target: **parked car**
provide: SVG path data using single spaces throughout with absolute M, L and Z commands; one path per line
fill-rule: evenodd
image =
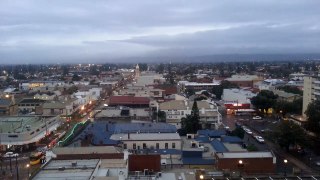
M 255 116 L 251 119 L 256 120 L 261 120 L 263 118 L 260 116 Z
M 320 161 L 318 161 L 314 164 L 316 164 L 316 166 L 320 166 Z
M 262 138 L 264 137 L 259 136 L 255 136 L 255 139 L 260 143 L 264 143 L 266 141 Z
M 244 131 L 249 134 L 252 134 L 252 131 L 250 129 L 244 128 Z
M 11 157 L 9 158 L 13 157 L 17 157 L 20 155 L 18 153 L 8 152 L 6 154 L 5 153 L 3 157 L 8 157 L 6 158 Z

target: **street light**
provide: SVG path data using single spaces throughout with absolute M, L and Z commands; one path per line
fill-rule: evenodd
M 239 174 L 241 178 L 242 176 L 242 169 L 244 165 L 242 160 L 239 160 L 238 163 L 239 173 L 241 174 Z
M 26 167 L 28 171 L 28 177 L 30 177 L 30 174 L 29 170 L 30 164 L 27 164 Z
M 199 177 L 201 180 L 204 179 L 204 175 L 201 174 Z
M 287 159 L 283 159 L 285 160 L 283 161 L 285 166 L 284 167 L 284 174 L 286 177 L 287 173 L 286 171 L 288 160 Z

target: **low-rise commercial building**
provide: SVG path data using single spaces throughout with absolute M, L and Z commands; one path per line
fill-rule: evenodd
M 251 98 L 256 96 L 256 94 L 251 92 L 251 91 L 243 89 L 224 89 L 223 92 L 222 99 L 224 102 L 225 107 L 227 110 L 227 114 L 231 114 L 235 113 L 239 110 L 246 109 L 250 109 L 251 107 Z
M 194 101 L 180 100 L 171 100 L 173 101 L 168 101 L 160 104 L 159 109 L 160 111 L 164 111 L 166 114 L 166 121 L 167 123 L 175 125 L 177 128 L 181 128 L 181 118 L 185 118 L 186 116 L 191 114 L 191 112 Z M 222 117 L 218 110 L 217 106 L 215 104 L 207 102 L 208 101 L 197 101 L 197 105 L 199 110 L 200 119 L 200 123 L 201 123 L 203 128 L 217 128 L 221 125 Z
M 276 165 L 276 159 L 275 155 L 271 152 L 217 152 L 216 154 L 215 152 L 216 162 L 216 168 L 219 170 L 229 172 L 234 172 L 234 171 L 242 173 L 251 174 L 271 174 L 275 173 Z
M 250 87 L 252 88 L 255 82 L 257 82 L 261 80 L 261 78 L 260 78 L 256 75 L 233 75 L 229 78 L 224 79 L 230 82 L 239 86 L 240 87 Z
M 59 116 L 17 116 L 19 117 L 13 116 L 8 117 L 0 117 L 0 133 L 1 145 L 2 149 L 6 149 L 11 147 L 16 148 L 21 150 L 26 148 L 27 149 L 33 145 L 56 129 L 60 125 L 61 121 Z
M 120 133 L 121 134 L 113 134 L 110 138 L 111 140 L 120 141 L 123 143 L 123 148 L 126 149 L 134 150 L 145 149 L 174 149 L 181 150 L 181 139 L 178 133 L 128 133 L 124 134 Z

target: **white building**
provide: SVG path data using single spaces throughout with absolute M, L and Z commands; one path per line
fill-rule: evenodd
M 35 92 L 39 91 L 41 92 L 52 91 L 56 90 L 57 87 L 61 87 L 65 85 L 65 83 L 61 81 L 31 81 L 33 82 L 21 83 L 19 87 L 22 90 L 27 91 L 31 91 Z
M 101 95 L 102 88 L 92 88 L 87 91 L 80 91 L 73 94 L 79 101 L 79 105 L 80 104 L 84 105 L 90 103 L 90 101 L 95 101 L 99 99 L 100 97 L 100 93 Z
M 109 138 L 113 140 L 121 141 L 123 144 L 124 149 L 134 149 L 132 150 L 138 149 L 136 150 L 143 149 L 174 149 L 181 150 L 181 142 L 182 142 L 181 138 L 178 133 L 129 133 L 125 134 L 114 134 Z
M 158 98 L 162 98 L 164 90 L 160 89 L 156 89 L 150 86 L 147 87 L 143 86 L 128 85 L 123 89 L 121 89 L 118 93 L 118 95 L 130 95 L 138 97 L 147 97 Z
M 185 118 L 186 116 L 191 114 L 192 107 L 194 102 L 193 101 L 179 100 L 174 100 L 166 102 L 160 104 L 159 109 L 160 111 L 164 111 L 166 114 L 166 121 L 167 123 L 175 125 L 177 128 L 181 128 L 181 118 Z M 197 101 L 197 105 L 200 113 L 200 121 L 201 123 L 203 128 L 218 128 L 221 124 L 222 119 L 221 115 L 218 110 L 218 108 L 214 103 L 210 104 L 209 102 L 205 101 Z
M 162 74 L 158 74 L 153 72 L 141 72 L 139 76 L 136 81 L 136 85 L 141 86 L 151 85 L 156 84 L 160 84 L 164 82 L 165 82 L 165 77 L 164 79 Z
M 199 91 L 204 90 L 208 90 L 208 91 L 212 89 L 215 86 L 221 85 L 220 84 L 221 81 L 217 80 L 213 80 L 213 82 L 211 83 L 201 83 L 185 81 L 179 81 L 178 84 L 178 92 L 185 92 L 187 90 Z
M 304 78 L 304 82 L 303 99 L 303 111 L 302 111 L 304 116 L 306 115 L 304 114 L 307 109 L 308 105 L 313 101 L 316 100 L 320 100 L 320 75 L 316 76 L 305 76 Z
M 250 104 L 251 102 L 250 100 L 251 98 L 256 96 L 256 94 L 251 92 L 251 91 L 243 89 L 224 89 L 223 91 L 222 100 L 226 103 L 231 103 L 246 104 Z

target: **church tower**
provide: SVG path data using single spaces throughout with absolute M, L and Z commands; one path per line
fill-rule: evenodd
M 139 76 L 140 78 L 140 71 L 139 66 L 137 63 L 135 70 L 135 78 L 136 80 Z

